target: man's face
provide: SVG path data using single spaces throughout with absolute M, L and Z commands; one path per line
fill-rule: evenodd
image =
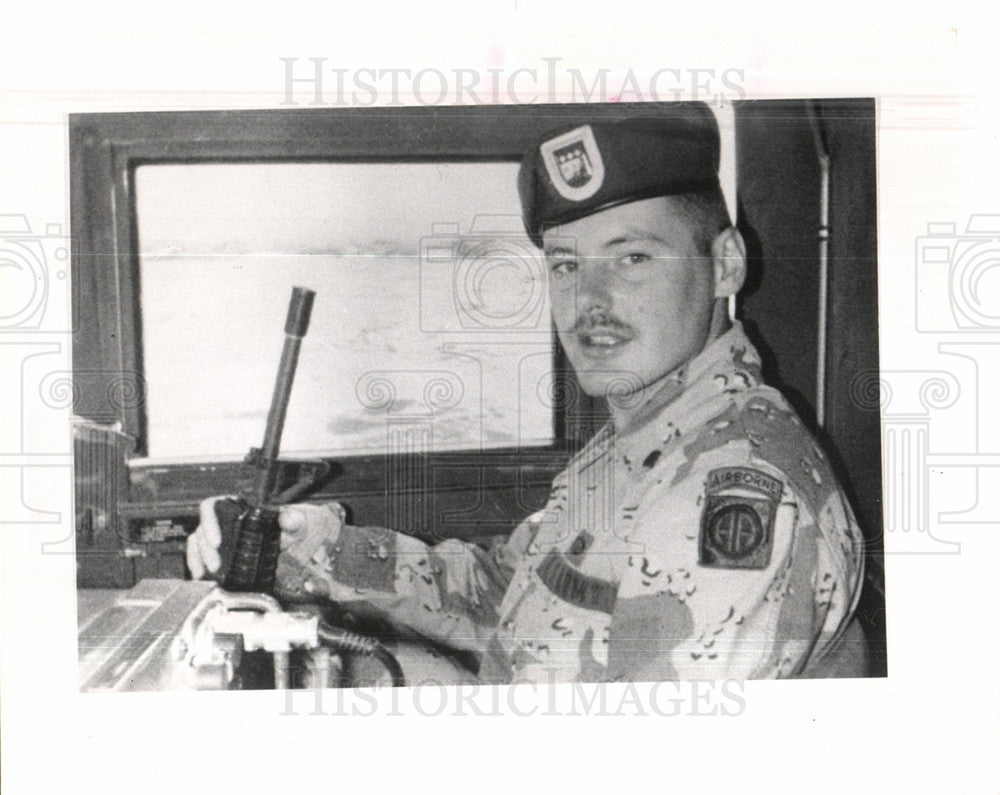
M 658 381 L 700 352 L 706 344 L 715 300 L 715 280 L 711 255 L 699 251 L 691 228 L 667 197 L 660 197 L 620 205 L 544 232 L 543 241 L 548 269 L 552 311 L 558 334 L 585 392 L 598 396 L 631 394 Z

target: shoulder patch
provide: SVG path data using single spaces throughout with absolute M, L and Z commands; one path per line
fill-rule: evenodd
M 334 548 L 332 572 L 334 579 L 344 585 L 364 589 L 395 593 L 395 578 L 397 554 L 395 533 L 381 528 L 370 528 L 344 525 Z
M 706 483 L 704 504 L 700 523 L 699 546 L 699 565 L 712 568 L 741 569 L 763 569 L 769 565 L 772 549 L 775 514 L 783 492 L 783 485 L 781 481 L 761 471 L 747 467 L 727 467 L 710 471 Z M 760 496 L 749 496 L 742 492 L 748 491 Z

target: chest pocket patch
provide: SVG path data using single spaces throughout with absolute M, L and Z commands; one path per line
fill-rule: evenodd
M 602 579 L 584 574 L 571 566 L 557 550 L 552 549 L 536 570 L 538 577 L 547 589 L 564 601 L 581 608 L 612 614 L 617 596 L 617 588 L 615 584 Z
M 784 485 L 778 480 L 758 470 L 744 467 L 730 467 L 713 470 L 708 475 L 699 536 L 699 565 L 711 568 L 742 569 L 765 569 L 770 562 L 773 543 L 774 520 Z M 760 496 L 746 496 L 746 490 Z

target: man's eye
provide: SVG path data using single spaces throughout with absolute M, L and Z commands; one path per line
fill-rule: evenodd
M 624 256 L 620 261 L 622 264 L 631 265 L 637 265 L 652 259 L 650 256 L 644 253 L 637 252 L 633 252 Z
M 551 263 L 550 269 L 553 274 L 559 276 L 572 274 L 577 270 L 578 264 L 576 261 L 570 260 L 562 260 Z

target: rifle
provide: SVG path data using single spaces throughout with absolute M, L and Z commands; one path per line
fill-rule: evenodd
M 315 292 L 304 288 L 293 287 L 284 330 L 285 339 L 270 408 L 262 448 L 252 448 L 246 460 L 258 468 L 254 483 L 241 498 L 220 500 L 215 503 L 215 513 L 220 525 L 222 540 L 220 555 L 222 560 L 221 579 L 223 588 L 230 591 L 251 591 L 270 592 L 274 588 L 280 545 L 280 529 L 278 521 L 280 500 L 273 494 L 279 466 L 279 447 L 302 339 L 307 331 Z

